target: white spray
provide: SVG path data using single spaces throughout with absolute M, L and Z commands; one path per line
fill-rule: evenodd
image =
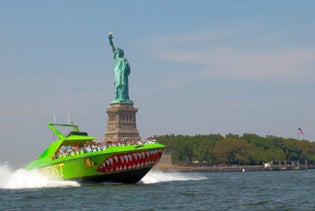
M 145 184 L 149 184 L 162 182 L 179 181 L 200 180 L 208 179 L 206 177 L 198 173 L 190 173 L 174 172 L 170 172 L 154 171 L 150 171 L 146 176 L 142 178 L 141 182 Z
M 76 187 L 80 186 L 80 184 L 76 182 L 72 181 L 66 181 L 48 178 L 41 174 L 36 170 L 32 170 L 30 171 L 23 169 L 12 170 L 7 163 L 2 163 L 4 164 L 0 164 L 0 189 L 13 189 L 36 188 L 40 188 L 63 187 Z

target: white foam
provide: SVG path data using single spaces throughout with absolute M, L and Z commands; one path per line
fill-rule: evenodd
M 198 173 L 190 173 L 174 172 L 170 172 L 154 171 L 150 171 L 146 176 L 142 178 L 141 182 L 145 184 L 159 183 L 161 182 L 180 181 L 198 180 L 202 180 L 207 179 L 206 177 Z
M 12 170 L 7 163 L 2 163 L 4 164 L 0 164 L 0 189 L 13 189 L 36 188 L 40 188 L 63 187 L 76 187 L 80 186 L 80 184 L 76 182 L 72 181 L 66 181 L 55 179 L 49 178 L 43 175 L 36 170 L 32 170 L 30 171 L 23 169 Z

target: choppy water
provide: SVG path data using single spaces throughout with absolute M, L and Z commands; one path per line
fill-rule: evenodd
M 284 171 L 205 173 L 152 172 L 147 175 L 140 183 L 131 185 L 106 183 L 102 184 L 81 185 L 75 182 L 70 182 L 50 180 L 40 175 L 36 172 L 29 172 L 22 170 L 11 170 L 7 165 L 0 165 L 0 210 L 315 210 L 315 170 L 293 171 Z

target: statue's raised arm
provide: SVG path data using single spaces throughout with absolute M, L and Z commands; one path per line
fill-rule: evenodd
M 115 53 L 115 51 L 116 49 L 112 40 L 113 38 L 112 34 L 114 33 L 110 32 L 109 33 L 108 37 L 110 44 L 110 45 L 112 48 L 113 53 Z

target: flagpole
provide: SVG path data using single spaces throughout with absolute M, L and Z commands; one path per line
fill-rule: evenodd
M 298 136 L 298 140 L 300 140 L 300 136 L 301 132 L 300 130 L 301 130 L 299 126 L 298 126 L 297 130 Z
M 299 126 L 297 130 L 298 136 L 298 140 L 300 140 L 300 134 L 303 135 L 304 135 L 304 132 L 303 131 Z
M 297 131 L 298 139 L 299 141 L 300 139 L 300 135 L 299 131 Z

